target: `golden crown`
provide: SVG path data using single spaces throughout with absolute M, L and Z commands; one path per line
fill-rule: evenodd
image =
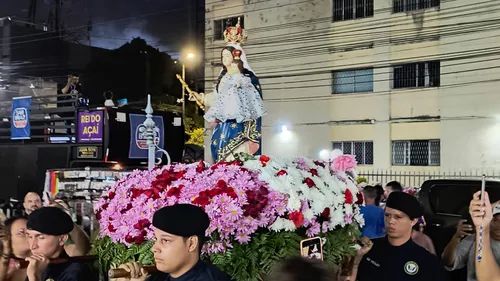
M 247 38 L 248 38 L 247 33 L 241 26 L 240 23 L 240 17 L 238 17 L 238 21 L 236 25 L 237 26 L 229 27 L 224 31 L 224 39 L 226 43 L 242 44 L 246 42 Z

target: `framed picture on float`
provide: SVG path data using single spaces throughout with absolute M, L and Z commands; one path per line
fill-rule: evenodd
M 319 237 L 314 237 L 312 238 L 306 239 L 301 241 L 300 244 L 301 256 L 304 257 L 314 259 L 323 260 L 322 243 L 322 239 Z

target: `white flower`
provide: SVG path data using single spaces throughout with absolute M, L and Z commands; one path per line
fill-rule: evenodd
M 290 195 L 290 197 L 288 200 L 287 209 L 291 211 L 301 210 L 301 203 L 299 199 L 296 195 Z
M 351 205 L 347 205 L 347 203 L 344 207 L 344 213 L 348 215 L 352 215 L 353 214 L 353 210 Z
M 278 218 L 271 226 L 270 229 L 276 232 L 283 231 L 281 230 L 290 231 L 294 231 L 296 228 L 294 223 L 293 222 L 293 221 L 282 218 Z
M 303 211 L 304 218 L 310 221 L 314 216 L 314 214 L 312 210 L 310 209 L 306 210 L 304 213 Z

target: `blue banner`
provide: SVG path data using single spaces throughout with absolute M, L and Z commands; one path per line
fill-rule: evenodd
M 31 101 L 31 97 L 15 97 L 12 102 L 11 125 L 11 139 L 15 140 L 30 139 L 30 115 Z
M 148 159 L 148 148 L 146 134 L 146 128 L 143 124 L 146 119 L 146 115 L 134 114 L 129 114 L 130 126 L 130 140 L 129 159 Z M 164 125 L 162 116 L 153 116 L 153 120 L 156 124 L 155 137 L 155 143 L 159 148 L 164 149 Z M 157 152 L 155 157 L 161 157 L 163 153 Z

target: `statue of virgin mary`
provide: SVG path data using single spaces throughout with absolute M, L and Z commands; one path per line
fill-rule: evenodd
M 213 93 L 207 94 L 199 94 L 188 89 L 190 96 L 207 107 L 204 118 L 212 124 L 213 130 L 210 144 L 213 162 L 228 161 L 234 159 L 233 155 L 243 152 L 252 155 L 259 155 L 261 151 L 261 118 L 266 112 L 263 104 L 261 87 L 258 79 L 249 65 L 244 51 L 241 46 L 246 40 L 247 36 L 245 30 L 241 28 L 238 19 L 238 24 L 225 30 L 224 35 L 227 45 L 221 51 L 222 70 L 216 81 Z

